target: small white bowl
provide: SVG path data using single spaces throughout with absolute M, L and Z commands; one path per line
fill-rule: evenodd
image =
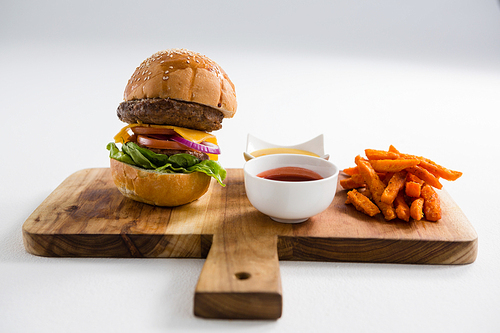
M 259 150 L 269 148 L 286 148 L 302 150 L 310 152 L 319 156 L 324 156 L 324 140 L 323 133 L 314 138 L 308 141 L 299 144 L 286 146 L 284 145 L 279 145 L 267 142 L 256 137 L 248 133 L 247 138 L 246 152 L 244 152 L 245 160 L 247 161 L 253 158 L 252 153 Z
M 332 163 L 324 159 L 305 155 L 289 154 L 278 154 L 259 157 L 246 162 L 244 166 L 244 178 L 246 194 L 250 202 L 255 208 L 277 222 L 290 223 L 297 223 L 304 222 L 309 218 L 324 211 L 331 204 L 336 192 L 339 169 Z M 286 166 L 302 167 L 316 172 L 324 178 L 319 180 L 294 182 L 269 180 L 256 176 L 261 172 Z

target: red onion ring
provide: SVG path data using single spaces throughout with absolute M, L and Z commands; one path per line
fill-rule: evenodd
M 196 150 L 200 151 L 204 153 L 213 154 L 220 154 L 220 148 L 216 145 L 205 141 L 200 144 L 190 141 L 179 136 L 171 136 L 170 139 L 176 142 L 180 143 L 189 147 Z

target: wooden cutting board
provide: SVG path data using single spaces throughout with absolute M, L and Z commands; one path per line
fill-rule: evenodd
M 23 224 L 23 237 L 26 250 L 35 255 L 54 257 L 73 257 L 206 258 L 195 292 L 194 312 L 197 316 L 211 318 L 234 318 L 277 319 L 282 314 L 282 293 L 279 266 L 279 260 L 362 262 L 381 263 L 430 264 L 471 264 L 477 256 L 477 234 L 464 214 L 445 191 L 439 191 L 444 217 L 438 222 L 421 222 L 384 221 L 382 217 L 370 218 L 358 212 L 350 205 L 345 205 L 346 193 L 339 187 L 332 203 L 326 211 L 300 224 L 284 224 L 275 222 L 255 209 L 246 198 L 242 169 L 229 169 L 225 188 L 213 183 L 208 193 L 196 202 L 176 208 L 160 208 L 136 202 L 122 196 L 115 187 L 108 168 L 80 170 L 67 178 L 31 215 Z

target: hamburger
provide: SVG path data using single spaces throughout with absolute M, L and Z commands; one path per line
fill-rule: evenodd
M 120 120 L 127 123 L 107 146 L 110 153 L 110 166 L 114 183 L 123 195 L 134 200 L 158 206 L 178 206 L 194 201 L 206 193 L 213 177 L 222 187 L 227 171 L 217 162 L 220 151 L 216 137 L 211 132 L 221 129 L 223 118 L 233 118 L 237 108 L 235 88 L 228 76 L 218 64 L 204 55 L 184 49 L 170 49 L 155 53 L 140 64 L 127 83 L 124 94 L 124 101 L 117 107 L 117 115 Z

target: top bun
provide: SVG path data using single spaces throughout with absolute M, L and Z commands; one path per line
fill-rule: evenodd
M 212 107 L 222 112 L 225 118 L 230 118 L 234 116 L 237 107 L 235 89 L 229 77 L 219 65 L 207 57 L 198 53 L 183 49 L 169 49 L 154 54 L 142 62 L 129 80 L 124 93 L 124 101 L 152 98 L 169 98 L 184 101 L 198 103 Z

